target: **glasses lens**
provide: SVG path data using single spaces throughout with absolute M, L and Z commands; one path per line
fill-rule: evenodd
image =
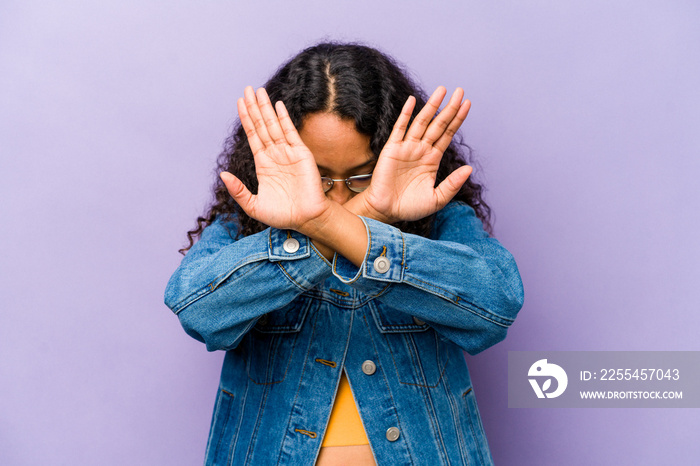
M 333 179 L 332 179 L 328 177 L 321 177 L 322 187 L 324 191 L 324 193 L 327 192 L 333 187 L 334 183 Z
M 368 174 L 366 175 L 359 175 L 350 177 L 346 180 L 346 184 L 351 191 L 358 193 L 363 191 L 369 187 L 370 185 L 372 174 Z

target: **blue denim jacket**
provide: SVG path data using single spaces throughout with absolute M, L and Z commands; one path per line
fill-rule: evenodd
M 397 228 L 363 217 L 370 242 L 361 268 L 336 255 L 332 264 L 315 249 L 308 238 L 294 231 L 271 229 L 235 241 L 235 227 L 218 220 L 206 228 L 168 283 L 165 300 L 189 335 L 205 343 L 208 350 L 226 350 L 206 454 L 206 465 L 314 464 L 320 449 L 341 374 L 345 370 L 377 465 L 416 464 L 493 464 L 462 350 L 475 354 L 502 340 L 523 303 L 523 288 L 513 256 L 485 232 L 470 206 L 454 201 L 437 214 L 431 239 L 401 232 Z

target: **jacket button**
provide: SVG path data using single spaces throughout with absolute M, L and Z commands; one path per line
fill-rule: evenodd
M 413 319 L 413 320 L 415 324 L 420 326 L 425 325 L 426 322 L 414 316 Z
M 376 366 L 374 362 L 370 360 L 366 360 L 362 365 L 362 371 L 367 375 L 371 375 L 375 373 L 376 371 Z
M 394 442 L 395 441 L 399 438 L 400 434 L 399 428 L 395 427 L 390 427 L 386 432 L 386 437 L 390 442 Z
M 390 261 L 384 256 L 378 256 L 374 261 L 373 266 L 375 270 L 379 273 L 385 273 L 389 270 L 390 266 Z
M 291 254 L 292 253 L 296 252 L 299 248 L 299 242 L 294 238 L 288 238 L 288 239 L 284 241 L 283 246 L 284 251 Z

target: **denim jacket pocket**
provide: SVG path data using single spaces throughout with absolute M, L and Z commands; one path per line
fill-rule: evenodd
M 242 349 L 247 355 L 247 368 L 248 376 L 255 384 L 274 384 L 282 382 L 286 376 L 296 348 L 298 336 L 313 300 L 301 298 L 295 300 L 286 306 L 263 315 L 244 339 Z
M 437 386 L 444 372 L 449 355 L 445 343 L 434 330 L 426 323 L 404 312 L 398 311 L 380 303 L 371 302 L 370 306 L 374 321 L 390 353 L 392 362 L 396 369 L 399 382 L 403 384 L 431 388 Z

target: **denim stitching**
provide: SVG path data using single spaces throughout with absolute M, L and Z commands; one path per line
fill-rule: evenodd
M 449 465 L 449 456 L 446 449 L 443 436 L 439 422 L 436 422 L 438 416 L 437 415 L 430 391 L 423 367 L 421 363 L 421 359 L 419 351 L 411 334 L 404 334 L 404 339 L 407 346 L 410 344 L 409 354 L 415 355 L 415 365 L 418 369 L 424 385 L 422 385 L 424 396 L 423 400 L 430 414 L 429 418 L 429 422 L 436 438 L 437 438 L 444 454 L 443 458 Z M 436 357 L 439 363 L 439 350 L 437 335 L 436 338 Z M 442 379 L 442 373 L 436 383 L 432 388 L 436 387 Z
M 173 312 L 177 315 L 187 307 L 196 301 L 209 294 L 217 288 L 230 276 L 244 266 L 249 264 L 261 261 L 263 257 L 258 259 L 256 255 L 245 258 L 250 260 L 242 261 L 238 263 L 228 272 L 220 275 L 202 289 L 199 290 L 187 296 L 177 305 L 173 307 Z M 246 271 L 242 276 L 248 273 L 250 271 Z M 221 277 L 225 277 L 223 279 L 219 280 Z
M 470 388 L 462 395 L 465 405 L 466 405 L 467 413 L 469 417 L 469 423 L 479 456 L 481 464 L 485 464 L 483 456 L 481 452 L 480 438 L 477 434 L 474 428 L 474 423 L 472 417 L 472 412 L 471 414 L 469 403 L 465 396 L 473 390 Z M 483 433 L 483 425 L 481 428 Z
M 340 375 L 344 370 L 347 378 L 347 369 L 345 366 L 345 362 L 350 341 L 352 337 L 352 333 L 353 329 L 355 312 L 350 313 L 350 321 L 346 338 L 343 354 L 341 358 L 341 370 Z M 340 379 L 340 377 L 337 377 L 335 387 L 333 390 L 333 397 L 331 407 L 335 405 Z M 330 415 L 329 415 L 323 428 L 323 436 L 325 437 L 330 419 Z M 322 443 L 322 441 L 318 446 L 313 464 L 316 464 Z M 350 386 L 352 392 L 352 385 L 348 376 L 348 383 Z M 365 427 L 361 417 L 360 418 L 364 428 Z
M 371 295 L 369 294 L 365 295 L 369 298 L 367 301 L 368 302 L 372 299 L 373 299 L 380 296 L 385 293 L 385 291 L 393 284 L 391 283 L 387 283 L 384 287 L 375 294 Z
M 338 365 L 337 364 L 336 362 L 318 358 L 316 358 L 315 361 L 330 367 L 333 368 L 334 368 Z
M 498 315 L 474 305 L 472 302 L 469 307 L 464 304 L 460 304 L 463 300 L 457 296 L 453 298 L 439 294 L 435 290 L 440 290 L 446 293 L 451 294 L 446 291 L 427 282 L 411 277 L 407 277 L 404 281 L 417 288 L 452 302 L 461 308 L 473 313 L 478 316 L 502 327 L 507 328 L 514 322 L 514 319 Z M 425 288 L 414 282 L 423 283 L 430 286 L 430 288 Z
M 485 464 L 481 449 L 481 444 L 480 439 L 483 440 L 483 436 L 478 436 L 474 428 L 474 423 L 472 418 L 472 414 L 470 410 L 469 403 L 466 397 L 466 395 L 472 391 L 471 386 L 468 390 L 463 393 L 462 397 L 467 409 L 467 413 L 469 417 L 470 425 L 472 432 L 473 440 L 477 443 L 476 448 L 478 452 L 481 464 Z M 483 433 L 483 426 L 481 426 L 481 433 Z
M 225 419 L 223 424 L 221 427 L 218 441 L 213 453 L 213 457 L 216 458 L 218 454 L 221 444 L 221 442 L 224 436 L 224 432 L 229 419 L 231 406 L 231 400 L 229 400 L 229 404 Z M 221 406 L 224 400 L 220 396 L 217 401 L 217 409 L 216 413 L 218 418 L 219 415 L 223 415 L 223 412 L 221 410 Z
M 237 427 L 233 437 L 229 446 L 229 454 L 227 460 L 227 464 L 231 464 L 233 460 L 234 453 L 236 450 L 240 432 L 241 426 L 243 422 L 244 416 L 240 415 L 239 418 Z M 247 401 L 250 385 L 251 384 L 247 383 L 245 389 L 244 394 L 241 401 L 241 406 L 245 407 Z
M 345 300 L 335 299 L 331 297 L 325 295 L 317 290 L 311 289 L 304 293 L 304 295 L 323 302 L 328 303 L 337 307 L 341 307 L 345 309 L 355 309 L 360 306 L 354 305 L 354 301 L 349 300 Z
M 268 241 L 269 249 L 266 258 L 272 262 L 271 256 L 281 257 L 273 262 L 279 262 L 285 260 L 290 260 L 304 257 L 308 257 L 308 251 L 305 249 L 309 246 L 306 244 L 302 250 L 301 245 L 298 251 L 292 255 L 279 256 L 279 255 L 274 253 L 274 248 L 272 242 L 272 229 L 270 229 L 270 233 L 268 236 Z M 287 229 L 287 238 L 292 237 L 291 232 Z
M 328 259 L 319 252 L 316 248 L 311 241 L 309 241 L 309 245 L 310 249 L 316 253 L 326 264 L 332 267 L 332 263 L 328 261 Z
M 262 419 L 265 405 L 270 391 L 270 385 L 265 385 L 263 392 L 263 399 L 262 399 L 258 410 L 256 419 L 255 426 L 251 435 L 250 439 L 250 443 L 248 449 L 246 453 L 246 460 L 250 458 L 252 448 L 256 441 L 257 434 L 262 423 Z
M 406 434 L 401 427 L 401 422 L 397 411 L 395 407 L 396 406 L 390 386 L 382 367 L 381 374 L 387 388 L 387 392 L 391 400 L 393 411 L 395 416 L 397 420 L 397 428 L 399 428 L 399 432 Z M 380 354 L 377 350 L 376 344 L 368 323 L 366 313 L 367 312 L 363 312 L 363 319 L 366 326 L 366 330 L 370 338 L 375 354 Z M 409 459 L 413 465 L 413 456 L 410 449 L 410 441 L 405 441 L 406 448 L 409 453 Z
M 291 325 L 278 325 L 270 324 L 268 320 L 266 324 L 261 323 L 261 326 L 256 325 L 255 329 L 257 332 L 269 334 L 294 333 L 299 333 L 301 330 L 307 314 L 313 303 L 312 299 L 305 297 L 291 302 L 299 301 L 299 304 L 293 308 L 296 312 L 296 321 Z M 260 320 L 258 322 L 264 317 L 269 315 L 271 313 L 267 313 L 262 315 Z M 283 307 L 276 310 L 284 309 L 286 307 Z M 275 312 L 274 310 L 270 312 Z
M 248 377 L 251 381 L 257 385 L 270 385 L 280 383 L 285 380 L 295 351 L 298 340 L 299 331 L 298 330 L 294 332 L 284 332 L 287 333 L 294 333 L 294 340 L 292 346 L 291 352 L 288 359 L 284 374 L 281 380 L 277 381 L 269 382 L 263 382 L 263 383 L 255 381 L 250 375 L 250 370 L 247 371 Z M 301 317 L 298 327 L 301 328 L 311 307 L 314 303 L 310 300 L 306 303 L 304 303 L 299 307 L 303 309 L 299 314 Z M 272 339 L 280 339 L 282 338 L 277 336 Z
M 295 429 L 295 432 L 298 432 L 304 435 L 308 436 L 313 439 L 317 438 L 317 433 L 315 432 L 299 429 Z
M 288 360 L 286 369 L 284 374 L 280 380 L 273 381 L 269 382 L 260 382 L 253 379 L 250 375 L 250 373 L 247 374 L 250 381 L 257 385 L 264 386 L 274 385 L 282 383 L 285 379 L 292 359 L 290 355 L 290 359 Z M 297 342 L 297 337 L 295 334 L 294 341 L 292 351 L 293 352 Z M 268 374 L 266 374 L 266 379 L 268 376 L 272 377 L 271 369 L 267 369 L 271 372 Z M 279 340 L 281 337 L 274 337 L 273 340 Z M 277 352 L 275 349 L 275 355 Z
M 462 423 L 460 421 L 460 407 L 451 390 L 449 383 L 449 377 L 446 377 L 443 382 L 443 386 L 446 398 L 449 404 L 454 428 L 458 438 L 458 444 L 461 454 L 462 464 L 466 466 L 470 465 L 468 449 L 464 435 Z
M 447 363 L 449 359 L 449 352 L 445 360 L 441 371 L 438 377 L 438 380 L 435 385 L 427 385 L 405 382 L 401 380 L 401 373 L 398 368 L 389 340 L 387 336 L 387 333 L 381 332 L 381 326 L 380 331 L 381 335 L 383 335 L 393 363 L 397 374 L 397 378 L 400 383 L 405 385 L 422 387 L 431 388 L 435 388 L 441 379 L 442 379 L 447 366 Z M 377 322 L 379 311 L 375 306 L 374 308 L 376 312 L 373 312 L 375 323 L 378 327 L 381 325 Z M 437 335 L 435 332 L 434 334 L 436 341 L 436 353 L 438 360 L 437 362 L 439 363 L 439 357 Z
M 312 344 L 314 340 L 316 324 L 318 319 L 318 305 L 315 310 L 313 325 L 310 338 L 307 347 L 307 352 L 304 358 L 304 362 L 301 373 L 299 379 L 299 385 L 304 380 L 303 378 L 307 365 L 308 359 Z M 288 422 L 285 431 L 289 431 L 290 426 L 294 410 L 290 410 Z M 285 440 L 283 440 L 278 457 L 277 464 L 280 464 L 282 453 L 284 450 L 284 446 Z M 295 406 L 298 398 L 299 398 L 300 387 L 298 385 L 296 392 L 294 400 L 291 406 Z
M 385 330 L 381 333 L 391 333 L 404 332 L 419 333 L 427 331 L 429 328 L 429 324 L 418 325 L 414 323 L 412 324 L 400 324 L 392 325 L 381 323 L 380 331 Z
M 293 278 L 291 276 L 286 270 L 284 267 L 281 262 L 277 262 L 277 264 L 290 281 L 299 288 L 304 291 L 306 291 L 306 288 L 305 288 Z
M 401 262 L 402 270 L 400 273 L 400 280 L 403 281 L 403 271 L 404 265 L 407 269 L 406 262 L 406 246 L 405 239 L 403 234 L 404 233 L 399 230 L 399 234 L 402 242 L 402 258 Z
M 266 254 L 262 253 L 256 253 L 246 257 L 242 260 L 235 264 L 233 268 L 226 272 L 219 275 L 213 279 L 212 283 L 215 284 L 215 288 L 217 287 L 224 281 L 233 273 L 244 266 L 255 262 L 259 262 L 266 259 Z
M 397 376 L 400 383 L 405 385 L 421 387 L 428 388 L 435 388 L 444 375 L 445 370 L 447 366 L 447 358 L 438 377 L 438 380 L 435 385 L 426 385 L 415 383 L 405 382 L 401 380 L 400 372 L 396 363 L 392 349 L 386 333 L 381 333 L 384 337 L 392 359 L 392 361 L 397 372 Z

